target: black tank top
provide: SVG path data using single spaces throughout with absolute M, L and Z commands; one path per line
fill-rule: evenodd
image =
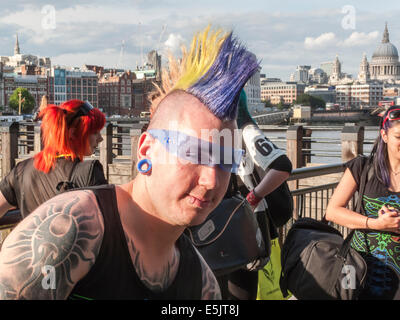
M 104 185 L 104 186 L 85 188 L 85 190 L 92 190 L 95 194 L 104 219 L 104 235 L 101 247 L 95 263 L 86 276 L 77 283 L 68 299 L 132 299 L 143 300 L 186 299 L 201 299 L 202 285 L 202 269 L 198 255 L 187 237 L 183 235 L 177 240 L 177 246 L 180 252 L 180 261 L 176 276 L 172 283 L 164 292 L 156 293 L 147 288 L 138 277 L 132 262 L 120 218 L 116 200 L 115 185 Z

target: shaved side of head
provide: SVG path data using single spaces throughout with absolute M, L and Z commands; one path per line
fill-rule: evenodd
M 200 113 L 205 113 L 210 115 L 208 116 L 217 119 L 199 99 L 192 95 L 182 90 L 175 90 L 166 96 L 160 103 L 154 113 L 150 121 L 148 129 L 158 128 L 159 129 L 163 128 L 164 129 L 168 128 L 169 124 L 173 121 L 180 124 L 188 122 L 189 118 L 193 119 Z

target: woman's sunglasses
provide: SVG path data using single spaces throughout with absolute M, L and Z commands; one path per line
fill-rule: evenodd
M 71 125 L 76 118 L 87 115 L 94 107 L 87 101 L 85 101 L 85 102 L 81 104 L 79 109 L 73 117 L 68 121 L 68 125 Z
M 387 120 L 393 121 L 396 120 L 400 120 L 400 108 L 398 109 L 393 109 L 389 111 L 384 119 L 382 124 L 382 128 L 384 128 L 384 126 Z

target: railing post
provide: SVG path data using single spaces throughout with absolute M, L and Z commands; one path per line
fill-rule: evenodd
M 43 148 L 43 146 L 41 136 L 41 126 L 38 124 L 37 123 L 34 127 L 34 152 L 35 154 L 40 152 Z
M 27 145 L 27 153 L 30 154 L 33 150 L 34 152 L 34 139 L 33 141 L 31 140 L 34 134 L 34 124 L 32 123 L 28 123 L 26 126 L 26 133 Z
M 19 124 L 16 122 L 5 122 L 7 123 L 2 123 L 0 128 L 1 132 L 2 156 L 2 164 L 1 177 L 4 178 L 11 170 L 15 165 L 15 159 L 18 158 L 18 136 Z
M 303 167 L 303 157 L 302 153 L 303 141 L 303 127 L 300 125 L 296 125 L 294 126 L 290 126 L 287 131 L 286 137 L 287 141 L 287 155 L 290 160 L 292 164 L 293 169 Z M 294 197 L 293 202 L 294 200 L 293 217 L 294 219 L 298 219 L 298 206 L 299 206 L 297 197 Z M 298 180 L 288 181 L 288 183 L 290 190 L 294 190 L 298 189 L 299 184 Z
M 303 148 L 310 150 L 310 151 L 303 152 L 303 156 L 302 163 L 304 167 L 305 165 L 306 167 L 307 163 L 311 163 L 311 143 L 312 129 L 308 128 L 304 128 L 303 131 L 303 138 L 306 137 L 310 139 L 303 139 Z
M 137 170 L 137 150 L 139 139 L 144 130 L 147 125 L 148 124 L 140 123 L 138 124 L 134 124 L 132 129 L 130 129 L 131 145 L 131 162 L 132 166 L 131 171 L 131 180 L 136 177 L 138 171 Z
M 119 156 L 123 154 L 122 149 L 122 132 L 123 128 L 118 125 L 118 122 L 114 122 L 113 125 L 113 130 L 116 129 L 115 131 L 115 135 L 113 138 L 113 142 L 116 146 L 116 155 Z
M 107 123 L 101 131 L 101 133 L 103 140 L 100 144 L 99 147 L 99 160 L 103 167 L 105 176 L 108 181 L 109 178 L 109 169 L 108 165 L 112 163 L 113 161 L 112 139 L 113 131 L 113 124 L 111 123 Z
M 286 136 L 287 144 L 287 155 L 292 163 L 293 168 L 299 168 L 304 165 L 303 160 L 302 150 L 303 146 L 303 128 L 300 124 L 295 126 L 290 126 L 287 130 Z
M 363 154 L 364 130 L 364 126 L 349 125 L 345 125 L 342 130 L 341 135 L 342 162 L 346 162 L 356 157 L 360 154 Z

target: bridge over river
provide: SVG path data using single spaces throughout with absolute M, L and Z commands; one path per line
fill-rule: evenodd
M 371 115 L 371 109 L 364 109 L 362 110 L 345 110 L 335 111 L 337 110 L 329 111 L 313 111 L 310 119 L 296 120 L 292 119 L 293 115 L 292 111 L 281 111 L 277 112 L 269 113 L 253 116 L 254 120 L 260 125 L 287 124 L 295 122 L 293 121 L 300 122 L 309 124 L 326 123 L 339 123 L 354 122 L 359 124 L 372 126 L 377 125 L 379 121 L 379 117 L 375 115 Z

